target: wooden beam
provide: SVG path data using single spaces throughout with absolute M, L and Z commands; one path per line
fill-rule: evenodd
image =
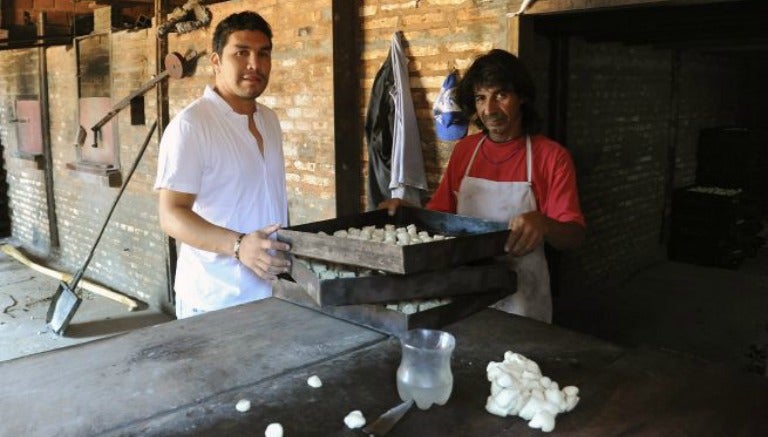
M 47 65 L 46 50 L 44 46 L 38 49 L 38 65 L 39 93 L 41 117 L 41 124 L 42 142 L 44 165 L 44 181 L 46 193 L 46 203 L 49 233 L 49 241 L 51 249 L 58 249 L 60 243 L 58 229 L 54 188 L 52 145 L 50 133 L 50 123 L 47 72 Z M 38 17 L 37 30 L 38 37 L 45 37 L 46 16 L 45 12 L 40 12 Z
M 332 0 L 333 26 L 333 86 L 335 173 L 336 211 L 337 216 L 360 213 L 362 207 L 362 134 L 359 109 L 360 105 L 360 23 L 357 3 L 346 0 Z
M 535 36 L 533 19 L 524 15 L 518 15 L 513 17 L 509 17 L 507 21 L 507 50 L 517 56 L 527 66 L 531 65 L 532 58 L 535 54 L 534 47 Z
M 722 3 L 738 3 L 750 0 L 535 0 L 525 12 L 526 15 L 548 14 L 568 12 L 581 12 L 598 9 L 617 8 L 623 8 L 637 6 L 690 6 L 699 4 Z
M 566 13 L 554 15 L 541 15 L 529 16 L 534 18 L 536 31 L 541 34 L 550 36 L 565 35 L 577 36 L 593 42 L 620 42 L 628 44 L 640 44 L 660 46 L 674 46 L 681 44 L 704 48 L 708 45 L 719 46 L 737 46 L 741 42 L 757 47 L 768 43 L 768 1 L 741 1 L 738 5 L 732 3 L 686 6 L 648 7 L 602 10 L 595 10 L 588 13 Z
M 163 247 L 166 266 L 166 302 L 171 306 L 175 306 L 175 293 L 174 288 L 177 263 L 177 246 L 175 238 L 166 235 Z M 161 81 L 157 83 L 156 94 L 158 139 L 162 137 L 165 128 L 169 122 L 170 116 L 169 104 L 168 81 Z M 160 75 L 164 67 L 164 60 L 169 51 L 167 34 L 156 37 L 156 75 Z M 169 0 L 153 0 L 154 4 L 154 16 L 155 28 L 166 22 L 167 11 L 169 7 Z

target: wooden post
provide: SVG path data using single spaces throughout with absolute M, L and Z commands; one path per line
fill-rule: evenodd
M 335 174 L 336 210 L 337 216 L 360 213 L 361 208 L 362 184 L 362 134 L 359 121 L 360 87 L 359 67 L 360 63 L 359 32 L 360 23 L 357 3 L 344 0 L 332 0 L 333 26 L 333 83 Z
M 568 148 L 567 127 L 568 79 L 569 77 L 569 36 L 558 36 L 551 37 L 550 46 L 549 81 L 548 119 L 547 132 L 549 136 L 557 141 L 564 146 Z
M 46 47 L 43 45 L 38 48 L 38 65 L 39 93 L 41 117 L 41 126 L 43 157 L 44 161 L 44 178 L 45 184 L 50 246 L 53 249 L 57 249 L 60 243 L 59 239 L 55 201 L 53 169 L 52 147 L 50 133 L 49 101 L 48 96 L 47 67 Z M 37 30 L 37 36 L 41 38 L 45 36 L 45 30 L 46 16 L 45 12 L 40 12 L 38 17 Z
M 166 265 L 166 271 L 167 301 L 171 306 L 175 306 L 175 295 L 174 288 L 177 258 L 177 248 L 175 239 L 169 236 L 165 236 L 165 240 L 163 245 Z M 165 128 L 169 121 L 169 106 L 168 81 L 163 80 L 156 84 L 157 127 L 158 133 L 157 138 L 161 139 Z M 156 74 L 160 75 L 164 67 L 164 61 L 165 57 L 168 53 L 168 43 L 167 34 L 162 36 L 157 35 L 156 44 Z M 168 5 L 168 0 L 154 0 L 154 26 L 156 30 L 165 22 Z
M 532 65 L 531 59 L 534 54 L 534 28 L 532 18 L 525 15 L 518 15 L 508 18 L 508 33 L 507 50 L 514 54 L 527 66 Z
M 661 227 L 659 234 L 659 244 L 663 246 L 669 243 L 669 239 L 671 235 L 672 200 L 674 189 L 677 144 L 679 140 L 680 126 L 680 111 L 681 65 L 681 55 L 680 50 L 676 49 L 671 51 L 671 67 L 670 88 L 671 92 L 669 101 L 671 109 L 669 124 L 669 136 L 667 146 L 667 156 L 665 173 L 664 178 L 664 206 L 662 214 Z

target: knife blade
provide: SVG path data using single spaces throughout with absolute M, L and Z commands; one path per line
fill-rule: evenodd
M 392 429 L 395 425 L 413 405 L 414 401 L 411 399 L 400 404 L 386 411 L 373 422 L 363 428 L 363 432 L 377 436 L 383 436 Z

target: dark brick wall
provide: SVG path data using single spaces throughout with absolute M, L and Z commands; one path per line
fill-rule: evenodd
M 111 93 L 111 72 L 110 65 L 111 59 L 110 52 L 111 38 L 107 35 L 97 35 L 79 40 L 78 47 L 80 58 L 78 62 L 79 68 L 80 97 L 110 97 Z
M 568 147 L 572 152 L 577 168 L 582 205 L 589 227 L 588 238 L 584 248 L 567 258 L 585 275 L 577 282 L 566 280 L 565 284 L 577 283 L 591 289 L 608 280 L 625 277 L 654 259 L 663 212 L 665 171 L 670 106 L 670 57 L 668 52 L 638 47 L 628 47 L 618 44 L 590 44 L 574 39 L 571 44 L 568 115 Z
M 760 106 L 765 107 L 764 99 L 756 101 L 755 96 L 760 94 L 757 88 L 752 88 L 750 77 L 753 71 L 747 58 L 730 55 L 700 54 L 687 53 L 681 56 L 679 99 L 679 131 L 677 135 L 677 145 L 675 177 L 675 186 L 679 187 L 693 184 L 695 180 L 696 162 L 696 152 L 700 129 L 709 127 L 743 125 L 753 125 L 754 113 L 758 112 Z M 767 70 L 763 64 L 762 71 Z
M 625 279 L 639 269 L 665 257 L 666 234 L 664 217 L 665 189 L 671 178 L 675 187 L 693 184 L 695 180 L 697 142 L 700 129 L 725 125 L 761 125 L 765 128 L 765 104 L 758 91 L 766 87 L 753 79 L 768 69 L 753 57 L 691 52 L 678 53 L 672 50 L 610 43 L 590 43 L 573 38 L 571 45 L 568 122 L 568 143 L 577 167 L 582 204 L 589 228 L 587 242 L 581 250 L 565 255 L 560 267 L 562 293 L 575 293 L 581 290 L 602 288 Z M 675 153 L 674 169 L 668 167 L 669 152 Z

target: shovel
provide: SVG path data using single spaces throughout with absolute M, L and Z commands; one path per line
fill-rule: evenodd
M 63 335 L 82 300 L 75 292 L 76 288 L 93 256 L 96 248 L 123 193 L 142 157 L 149 143 L 157 125 L 157 120 L 151 126 L 146 138 L 140 149 L 138 154 L 122 185 L 90 250 L 83 265 L 73 276 L 70 282 L 61 281 L 53 297 L 47 313 L 46 322 L 55 333 L 59 335 Z

